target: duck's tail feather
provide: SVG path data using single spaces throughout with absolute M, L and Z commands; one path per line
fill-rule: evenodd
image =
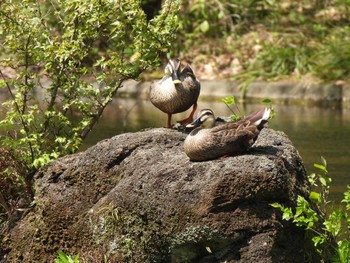
M 270 117 L 271 113 L 271 109 L 267 107 L 265 108 L 260 110 L 252 113 L 243 118 L 246 120 L 248 120 L 260 129 L 262 129 L 264 124 L 267 122 Z

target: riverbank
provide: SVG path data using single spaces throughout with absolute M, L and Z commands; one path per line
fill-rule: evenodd
M 233 80 L 203 80 L 201 83 L 201 99 L 220 99 L 227 96 L 234 96 L 250 102 L 254 101 L 258 101 L 265 98 L 271 99 L 274 103 L 283 104 L 305 104 L 325 106 L 329 105 L 350 108 L 350 84 L 344 83 L 325 83 L 302 80 L 301 81 L 295 80 L 263 81 L 253 82 L 244 89 L 240 86 L 238 82 Z M 119 96 L 124 97 L 134 97 L 147 99 L 150 85 L 152 81 L 139 82 L 133 80 L 129 80 L 124 83 L 123 88 L 118 91 Z
M 230 79 L 205 79 L 206 74 L 199 70 L 198 78 L 201 80 L 201 94 L 200 96 L 202 100 L 221 99 L 227 96 L 233 96 L 247 102 L 256 102 L 266 98 L 272 100 L 274 104 L 318 105 L 321 106 L 326 106 L 330 105 L 339 107 L 350 108 L 350 83 L 343 81 L 332 82 L 326 83 L 314 78 L 305 76 L 299 79 L 293 78 L 280 79 L 275 81 L 255 81 L 245 86 L 241 84 L 236 80 Z M 123 87 L 118 91 L 117 96 L 124 97 L 131 97 L 144 99 L 148 99 L 149 88 L 152 82 L 157 80 L 150 80 L 148 75 L 144 81 L 136 81 L 131 79 L 124 82 Z M 8 77 L 15 77 L 14 71 L 9 68 L 0 68 Z M 6 91 L 0 93 L 3 101 L 10 99 L 9 95 Z M 49 86 L 47 78 L 41 77 L 42 85 Z M 159 69 L 159 75 L 158 79 L 163 75 Z M 94 81 L 87 77 L 86 81 Z M 36 91 L 37 95 L 42 93 Z

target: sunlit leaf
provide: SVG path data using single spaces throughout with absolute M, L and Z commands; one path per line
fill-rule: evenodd
M 324 186 L 327 186 L 327 182 L 325 178 L 324 177 L 320 177 L 319 179 L 320 183 Z
M 311 190 L 309 197 L 309 199 L 315 203 L 321 203 L 321 195 L 319 193 L 312 191 Z
M 212 253 L 211 248 L 208 246 L 206 246 L 206 251 L 207 249 L 208 253 Z
M 199 27 L 202 32 L 205 33 L 209 30 L 210 26 L 208 21 L 206 20 L 202 22 Z
M 327 169 L 326 168 L 323 164 L 319 164 L 315 163 L 314 166 L 316 168 L 320 169 L 322 171 L 327 173 Z
M 222 99 L 222 101 L 226 104 L 230 106 L 231 105 L 235 104 L 235 97 L 233 96 L 228 96 Z

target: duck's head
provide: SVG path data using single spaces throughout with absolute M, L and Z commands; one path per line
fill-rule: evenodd
M 191 123 L 187 125 L 186 124 L 186 128 L 194 128 L 198 127 L 205 128 L 211 128 L 215 126 L 215 117 L 213 111 L 210 109 L 203 109 L 197 114 L 197 118 Z
M 178 59 L 170 59 L 166 67 L 165 66 L 164 74 L 169 77 L 172 77 L 173 83 L 176 84 L 181 84 L 181 82 L 179 78 L 180 68 L 180 60 Z

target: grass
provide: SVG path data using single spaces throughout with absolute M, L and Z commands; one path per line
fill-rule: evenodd
M 323 2 L 315 0 L 301 1 L 279 1 L 267 0 L 245 1 L 205 1 L 195 0 L 180 16 L 180 29 L 178 35 L 177 50 L 182 50 L 178 54 L 194 64 L 195 68 L 205 76 L 210 76 L 208 69 L 204 65 L 203 58 L 211 62 L 210 72 L 219 72 L 220 77 L 237 79 L 243 82 L 252 79 L 261 79 L 268 80 L 288 77 L 300 78 L 306 75 L 311 75 L 316 79 L 326 82 L 341 80 L 349 80 L 350 54 L 350 46 L 348 45 L 350 37 L 350 30 L 347 24 L 350 10 L 350 1 L 344 0 Z M 221 59 L 212 60 L 213 56 Z M 207 26 L 202 27 L 205 21 Z

